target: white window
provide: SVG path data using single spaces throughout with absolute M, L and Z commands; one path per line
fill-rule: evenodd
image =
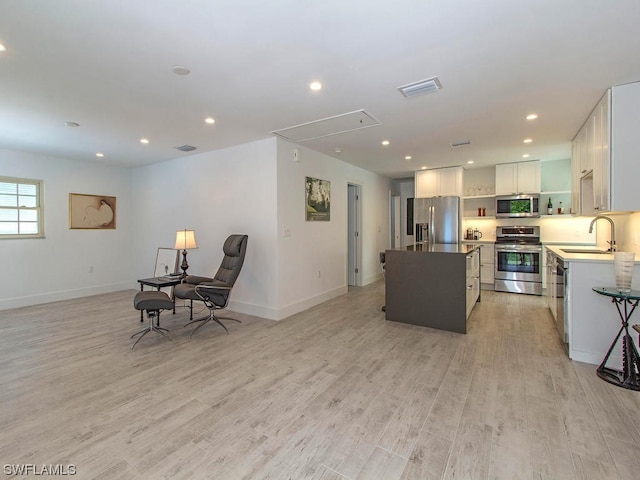
M 44 238 L 43 201 L 43 182 L 39 180 L 5 177 L 0 177 L 0 238 Z

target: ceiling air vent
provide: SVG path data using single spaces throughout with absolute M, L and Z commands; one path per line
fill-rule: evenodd
M 456 148 L 461 147 L 468 146 L 471 144 L 470 140 L 467 140 L 458 142 L 453 143 L 449 143 L 452 148 Z
M 433 78 L 426 79 L 416 82 L 402 86 L 398 87 L 398 90 L 406 97 L 412 97 L 428 93 L 435 92 L 443 87 L 437 77 L 431 77 Z
M 177 150 L 184 152 L 189 152 L 197 149 L 197 147 L 185 144 L 185 145 L 174 147 Z

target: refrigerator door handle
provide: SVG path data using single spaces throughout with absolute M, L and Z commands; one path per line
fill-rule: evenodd
M 432 245 L 435 241 L 434 221 L 435 217 L 435 208 L 432 204 L 429 208 L 429 219 L 428 240 L 428 244 Z

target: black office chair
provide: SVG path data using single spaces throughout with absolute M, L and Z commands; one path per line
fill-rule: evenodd
M 174 294 L 176 298 L 190 300 L 190 320 L 185 326 L 195 323 L 201 323 L 192 331 L 191 336 L 204 325 L 212 320 L 219 324 L 229 333 L 227 328 L 219 319 L 233 320 L 241 324 L 240 320 L 228 317 L 220 317 L 215 315 L 215 311 L 223 309 L 227 307 L 232 289 L 243 265 L 248 239 L 247 235 L 234 234 L 229 236 L 226 240 L 223 247 L 224 257 L 218 270 L 213 278 L 191 275 L 187 276 L 182 283 L 175 287 Z M 209 310 L 209 314 L 205 317 L 193 320 L 193 300 L 203 302 Z

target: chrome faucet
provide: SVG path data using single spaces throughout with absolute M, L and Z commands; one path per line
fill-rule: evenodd
M 594 224 L 597 220 L 602 219 L 607 220 L 610 224 L 611 228 L 610 230 L 611 234 L 610 241 L 607 242 L 610 246 L 607 251 L 610 252 L 615 252 L 617 248 L 615 236 L 615 225 L 613 221 L 610 217 L 603 215 L 597 215 L 591 222 L 589 228 L 589 233 L 592 233 Z

